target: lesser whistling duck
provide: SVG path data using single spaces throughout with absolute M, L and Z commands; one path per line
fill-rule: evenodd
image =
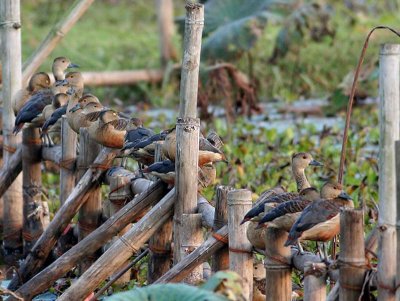
M 155 176 L 159 178 L 166 183 L 167 183 L 169 188 L 173 187 L 175 183 L 175 163 L 169 160 L 163 160 L 165 161 L 156 162 L 150 165 L 143 169 L 143 173 L 150 173 Z
M 71 129 L 77 133 L 79 133 L 79 129 L 82 128 L 88 127 L 92 122 L 86 118 L 87 114 L 100 111 L 104 109 L 104 108 L 97 97 L 91 94 L 84 94 L 78 101 L 78 103 L 67 112 L 67 119 Z

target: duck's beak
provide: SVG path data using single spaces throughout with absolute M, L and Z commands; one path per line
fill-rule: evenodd
M 80 109 L 81 109 L 81 108 L 80 104 L 77 104 L 68 111 L 70 112 L 75 112 Z
M 76 64 L 72 63 L 71 63 L 66 67 L 69 68 L 79 68 L 80 66 Z
M 313 159 L 309 164 L 309 165 L 314 166 L 323 166 L 323 163 L 320 162 Z
M 65 86 L 69 84 L 69 82 L 65 79 L 63 80 L 57 81 L 55 84 L 55 86 L 58 86 L 56 87 L 61 86 Z
M 347 192 L 342 191 L 339 195 L 339 197 L 347 200 L 352 200 L 351 196 L 346 193 Z

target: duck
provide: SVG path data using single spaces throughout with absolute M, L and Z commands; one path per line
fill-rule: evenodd
M 216 168 L 214 164 L 210 162 L 205 164 L 201 167 L 199 167 L 198 176 L 198 182 L 200 192 L 203 189 L 215 184 L 216 176 Z
M 51 81 L 49 75 L 45 72 L 38 72 L 33 75 L 29 81 L 28 86 L 24 89 L 19 90 L 13 99 L 12 106 L 15 115 L 16 117 L 18 113 L 27 101 L 36 93 L 41 90 L 50 88 Z
M 354 204 L 351 197 L 345 192 L 340 184 L 333 184 L 334 191 L 339 192 L 337 196 L 330 198 L 320 199 L 313 202 L 304 209 L 301 214 L 290 229 L 288 238 L 284 246 L 288 246 L 297 244 L 299 240 L 308 240 L 320 242 L 325 242 L 330 240 L 340 232 L 340 207 L 346 207 L 353 208 Z M 325 251 L 325 259 L 328 259 Z
M 168 184 L 168 188 L 172 188 L 174 186 L 175 182 L 175 163 L 170 160 L 163 160 L 165 161 L 156 162 L 148 166 L 143 169 L 143 173 L 149 173 L 159 178 L 164 182 Z
M 97 97 L 91 94 L 85 94 L 79 99 L 77 104 L 68 111 L 67 118 L 68 122 L 70 126 L 73 131 L 79 134 L 80 128 L 85 128 L 89 126 L 92 122 L 86 118 L 87 114 L 100 111 L 104 109 L 103 105 L 102 105 Z
M 65 70 L 73 68 L 79 68 L 79 65 L 72 63 L 68 58 L 64 57 L 58 57 L 54 59 L 52 66 L 52 72 L 56 81 L 56 82 L 61 81 L 65 79 Z
M 313 159 L 312 155 L 308 153 L 304 152 L 293 154 L 292 159 L 292 173 L 297 185 L 297 193 L 287 192 L 283 192 L 276 194 L 271 194 L 269 190 L 262 193 L 259 198 L 255 203 L 253 207 L 250 211 L 246 213 L 241 223 L 242 224 L 253 219 L 253 218 L 257 217 L 264 212 L 264 208 L 266 203 L 272 204 L 277 204 L 292 200 L 298 197 L 298 192 L 299 192 L 311 186 L 305 174 L 305 169 L 309 166 L 315 166 L 319 167 L 324 165 L 323 164 Z

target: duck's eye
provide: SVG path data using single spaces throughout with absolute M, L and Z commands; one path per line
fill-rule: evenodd
M 62 63 L 65 63 L 65 60 L 62 60 Z
M 307 159 L 307 157 L 305 156 L 303 156 L 303 159 Z

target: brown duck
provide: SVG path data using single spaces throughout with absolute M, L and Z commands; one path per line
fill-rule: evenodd
M 87 114 L 100 111 L 104 109 L 104 108 L 97 97 L 91 94 L 86 94 L 80 98 L 75 106 L 71 108 L 67 114 L 67 119 L 69 124 L 73 131 L 79 134 L 79 129 L 89 127 L 92 122 L 86 118 Z

